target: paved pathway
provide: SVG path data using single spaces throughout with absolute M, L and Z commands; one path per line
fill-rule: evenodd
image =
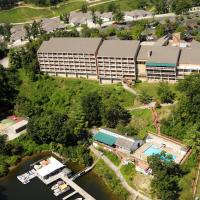
M 126 190 L 130 193 L 133 200 L 134 200 L 138 197 L 144 200 L 150 200 L 150 199 L 137 191 L 130 186 L 128 184 L 122 175 L 120 171 L 120 168 L 114 165 L 106 156 L 102 155 L 101 154 L 99 151 L 92 146 L 90 146 L 90 150 L 99 158 L 100 156 L 106 164 L 115 172 L 116 176 L 120 179 L 121 183 Z
M 135 95 L 138 95 L 137 91 L 132 88 L 128 87 L 125 83 L 122 83 L 123 88 L 131 93 Z

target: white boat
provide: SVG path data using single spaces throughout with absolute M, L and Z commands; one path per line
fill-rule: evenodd
M 77 198 L 74 200 L 83 200 L 83 198 L 79 197 L 81 198 Z
M 58 196 L 70 190 L 70 187 L 65 183 L 61 185 L 56 189 L 54 191 L 54 195 L 57 196 Z
M 56 189 L 65 182 L 63 181 L 58 181 L 56 184 L 51 187 L 51 190 L 55 190 Z
M 34 169 L 29 171 L 28 172 L 21 175 L 17 176 L 17 179 L 24 184 L 25 184 L 29 183 L 31 179 L 35 178 L 37 175 L 36 171 Z

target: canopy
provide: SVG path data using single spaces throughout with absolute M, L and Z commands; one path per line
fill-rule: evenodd
M 61 168 L 65 166 L 59 161 L 53 157 L 49 157 L 51 158 L 48 158 L 49 163 L 41 168 L 37 170 L 37 172 L 40 176 L 44 177 Z

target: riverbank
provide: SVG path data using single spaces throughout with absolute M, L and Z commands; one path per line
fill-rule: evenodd
M 44 157 L 45 156 L 49 156 L 49 152 L 44 153 L 36 154 L 32 156 L 28 156 L 21 161 L 7 176 L 0 180 L 0 200 L 14 200 L 18 199 L 25 200 L 29 199 L 30 200 L 41 199 L 56 200 L 61 199 L 52 195 L 52 193 L 49 187 L 45 186 L 42 182 L 37 179 L 32 180 L 29 184 L 25 185 L 21 184 L 17 179 L 16 176 L 25 172 L 30 168 L 30 164 Z M 92 171 L 77 179 L 75 182 L 81 187 L 98 200 L 121 200 L 117 196 L 112 193 L 104 183 L 101 178 L 98 177 L 97 174 Z M 84 166 L 77 163 L 71 162 L 67 162 L 66 165 L 69 168 L 75 173 L 81 170 Z

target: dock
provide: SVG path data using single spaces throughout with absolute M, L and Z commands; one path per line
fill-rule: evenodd
M 64 181 L 72 188 L 83 197 L 85 198 L 83 199 L 90 200 L 95 200 L 95 198 L 94 198 L 79 186 L 74 182 L 70 179 L 62 174 L 61 179 Z
M 63 200 L 65 200 L 71 197 L 76 194 L 77 194 L 77 191 L 75 191 L 63 198 Z

